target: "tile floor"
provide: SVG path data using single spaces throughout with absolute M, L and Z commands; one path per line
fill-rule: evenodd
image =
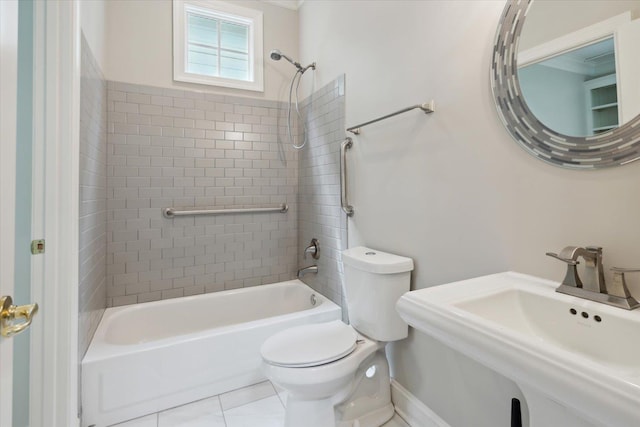
M 268 380 L 258 384 L 194 402 L 181 406 L 115 425 L 114 427 L 282 427 L 284 423 L 284 405 L 286 401 L 286 396 L 281 390 L 277 391 Z M 396 414 L 384 427 L 411 427 Z

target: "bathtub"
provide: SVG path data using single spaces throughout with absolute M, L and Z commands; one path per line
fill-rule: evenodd
M 341 319 L 341 308 L 297 279 L 274 284 L 107 309 L 104 314 L 82 363 L 82 426 L 107 426 L 256 383 L 266 379 L 261 370 L 260 346 L 270 336 L 279 331 L 297 325 Z

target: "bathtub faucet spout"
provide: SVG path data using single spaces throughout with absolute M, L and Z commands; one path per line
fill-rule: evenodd
M 318 269 L 317 265 L 312 265 L 298 270 L 297 277 L 300 279 L 306 275 L 306 274 L 311 273 L 317 274 L 318 273 Z

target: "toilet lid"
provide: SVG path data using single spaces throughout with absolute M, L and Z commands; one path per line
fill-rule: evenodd
M 273 365 L 289 367 L 305 367 L 316 366 L 337 360 L 351 353 L 355 349 L 358 336 L 355 330 L 350 326 L 338 320 L 330 322 L 294 327 L 278 333 L 266 340 L 261 349 L 261 353 L 264 360 Z

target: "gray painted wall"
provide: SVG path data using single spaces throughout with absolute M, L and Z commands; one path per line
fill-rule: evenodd
M 560 281 L 566 267 L 543 255 L 570 245 L 601 244 L 605 249 L 605 265 L 634 266 L 640 262 L 639 198 L 631 196 L 640 193 L 640 162 L 609 170 L 572 171 L 550 166 L 530 156 L 510 138 L 497 116 L 488 81 L 494 35 L 505 1 L 305 1 L 300 8 L 301 63 L 318 62 L 314 81 L 302 80 L 306 90 L 324 85 L 344 73 L 349 84 L 346 99 L 346 126 L 351 126 L 413 104 L 435 99 L 436 113 L 426 116 L 417 110 L 365 128 L 355 139 L 349 162 L 351 200 L 356 213 L 349 221 L 349 246 L 366 245 L 415 259 L 412 287 L 418 289 L 510 269 Z M 513 383 L 421 333 L 412 331 L 409 338 L 390 347 L 392 370 L 398 381 L 455 427 L 491 427 L 509 425 L 509 399 L 520 394 Z M 631 277 L 632 292 L 640 298 L 640 277 Z
M 614 0 L 584 1 L 579 3 L 579 11 L 577 10 L 575 0 L 555 0 L 553 1 L 539 1 L 534 3 L 527 14 L 527 25 L 524 26 L 520 41 L 520 50 L 525 50 L 583 28 L 600 22 L 630 10 L 632 19 L 640 18 L 640 5 L 637 0 Z

